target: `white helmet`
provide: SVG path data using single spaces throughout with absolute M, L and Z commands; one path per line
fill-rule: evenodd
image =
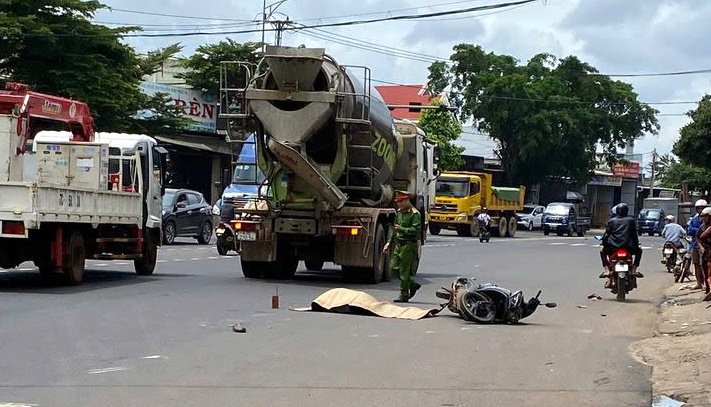
M 707 207 L 701 211 L 701 216 L 711 216 L 711 207 Z
M 708 206 L 708 205 L 707 201 L 703 199 L 696 200 L 695 207 L 704 207 Z
M 672 215 L 667 215 L 665 218 L 666 220 L 670 222 L 674 222 L 675 221 L 675 217 Z

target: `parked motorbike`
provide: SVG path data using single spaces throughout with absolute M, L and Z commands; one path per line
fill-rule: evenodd
M 684 239 L 687 243 L 685 248 L 678 249 L 677 254 L 677 260 L 675 264 L 673 273 L 674 273 L 675 282 L 681 283 L 686 279 L 691 281 L 691 265 L 692 259 L 690 250 L 688 249 L 689 239 Z
M 480 233 L 479 234 L 479 239 L 482 244 L 485 240 L 488 243 L 491 237 L 491 234 L 488 222 L 478 221 L 478 225 Z
M 613 275 L 611 287 L 610 288 L 612 293 L 616 295 L 617 300 L 624 302 L 628 293 L 635 288 L 637 288 L 637 280 L 635 276 L 631 271 L 633 264 L 633 255 L 628 249 L 620 248 L 610 255 L 608 257 L 608 264 L 609 270 Z
M 489 323 L 498 322 L 514 324 L 531 315 L 541 303 L 539 299 L 541 291 L 526 302 L 521 291 L 512 291 L 489 283 L 479 285 L 475 284 L 474 279 L 461 277 L 453 280 L 450 288 L 443 287 L 436 292 L 436 296 L 447 301 L 443 306 L 448 308 L 452 312 L 459 315 L 466 320 L 481 323 Z M 545 303 L 546 308 L 555 308 L 557 303 Z

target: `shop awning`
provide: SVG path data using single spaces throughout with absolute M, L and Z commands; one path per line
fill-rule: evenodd
M 231 147 L 221 138 L 204 136 L 182 135 L 173 135 L 169 136 L 155 136 L 156 139 L 162 142 L 188 148 L 220 154 L 231 155 L 232 151 Z

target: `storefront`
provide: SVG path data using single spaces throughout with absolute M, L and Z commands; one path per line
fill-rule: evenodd
M 592 220 L 593 226 L 601 226 L 606 224 L 609 219 L 612 207 L 615 205 L 615 199 L 616 191 L 619 195 L 622 185 L 622 177 L 616 176 L 614 174 L 596 170 L 587 185 L 587 204 L 589 209 L 592 213 Z

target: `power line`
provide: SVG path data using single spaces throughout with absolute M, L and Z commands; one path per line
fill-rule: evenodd
M 649 77 L 672 76 L 691 75 L 696 74 L 707 73 L 711 73 L 711 69 L 697 69 L 699 70 L 676 71 L 669 72 L 647 73 L 616 74 L 591 74 L 601 76 L 602 75 L 612 77 Z
M 207 17 L 191 16 L 171 14 L 150 12 L 144 11 L 129 10 L 120 8 L 108 7 L 109 11 L 114 11 L 134 14 L 145 15 L 166 17 L 187 19 L 196 20 L 226 21 L 237 22 L 249 22 L 254 20 L 246 20 L 223 18 L 211 17 Z
M 412 7 L 390 10 L 386 10 L 374 12 L 361 13 L 355 14 L 336 16 L 314 18 L 304 19 L 295 19 L 301 21 L 325 21 L 343 18 L 347 18 L 367 16 L 372 15 L 389 14 L 397 12 L 404 11 L 415 10 L 423 8 L 427 8 L 466 3 L 478 2 L 484 0 L 460 0 L 457 1 L 442 3 L 430 6 L 422 6 Z
M 420 14 L 405 15 L 361 20 L 355 20 L 305 26 L 297 27 L 293 27 L 292 30 L 299 30 L 313 28 L 347 26 L 369 24 L 387 21 L 408 20 L 417 20 L 432 17 L 462 14 L 471 12 L 498 9 L 534 2 L 540 0 L 521 0 L 512 2 L 503 3 L 452 10 Z M 41 37 L 45 36 L 54 37 L 95 37 L 99 36 L 110 37 L 130 38 L 143 37 L 148 38 L 171 37 L 182 37 L 216 35 L 227 35 L 242 34 L 269 31 L 274 32 L 278 29 L 272 28 L 273 29 L 254 30 L 256 29 L 216 32 L 206 32 L 198 31 L 194 32 L 172 33 L 155 34 L 145 33 L 138 33 L 132 34 L 128 33 L 94 34 L 79 34 L 75 33 L 67 34 L 14 33 L 4 35 L 4 37 L 17 36 L 24 36 Z M 177 17 L 177 15 L 168 15 L 160 13 L 149 13 L 153 15 L 172 16 Z M 242 22 L 246 22 L 251 20 L 236 20 Z M 228 19 L 226 21 L 236 21 Z

